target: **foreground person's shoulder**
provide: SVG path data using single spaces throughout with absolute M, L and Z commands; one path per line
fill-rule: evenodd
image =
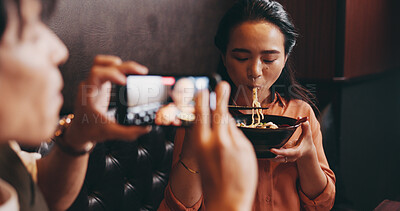
M 19 210 L 18 197 L 16 191 L 11 185 L 4 181 L 5 180 L 0 179 L 0 211 L 15 211 Z

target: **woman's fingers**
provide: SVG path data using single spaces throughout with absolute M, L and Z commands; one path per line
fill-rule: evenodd
M 106 55 L 102 55 L 95 58 L 94 66 L 92 68 L 91 73 L 88 80 L 90 84 L 96 85 L 100 85 L 106 81 L 110 81 L 117 84 L 124 85 L 126 82 L 126 74 L 135 74 L 142 75 L 148 73 L 148 69 L 144 66 L 132 61 L 122 62 L 119 57 L 112 56 Z
M 211 132 L 210 119 L 209 95 L 209 93 L 207 90 L 203 90 L 197 94 L 197 96 L 195 100 L 195 107 L 196 119 L 194 123 L 193 129 L 195 134 L 202 143 L 200 144 L 207 144 L 202 142 L 204 142 L 210 141 L 209 140 L 209 136 Z
M 289 162 L 287 157 L 281 155 L 277 155 L 275 158 L 271 159 L 273 162 L 284 163 Z
M 235 120 L 228 113 L 229 117 L 229 125 L 228 129 L 231 137 L 231 139 L 234 145 L 238 147 L 246 147 L 246 145 L 251 145 L 249 142 L 249 141 L 245 135 L 237 128 Z M 252 149 L 252 146 L 251 147 Z
M 94 59 L 94 66 L 98 65 L 101 66 L 117 66 L 122 64 L 122 60 L 119 57 L 111 55 L 97 55 Z
M 301 147 L 299 146 L 298 146 L 291 148 L 287 149 L 283 148 L 278 149 L 274 148 L 270 149 L 271 152 L 277 155 L 276 157 L 272 159 L 272 161 L 277 162 L 287 163 L 288 162 L 294 162 L 299 158 L 300 158 L 302 153 L 301 151 Z
M 145 74 L 148 72 L 147 68 L 135 62 L 130 61 L 124 62 L 117 56 L 107 55 L 99 55 L 94 58 L 94 63 L 87 81 L 81 83 L 76 102 L 75 117 L 80 122 L 79 129 L 81 131 L 85 131 L 86 134 L 82 134 L 85 139 L 93 141 L 102 141 L 111 139 L 124 140 L 134 140 L 150 131 L 150 127 L 128 126 L 130 127 L 117 124 L 114 119 L 107 116 L 107 111 L 109 104 L 111 88 L 111 83 L 123 85 L 126 84 L 126 74 Z
M 222 114 L 220 115 L 228 114 L 228 105 L 230 93 L 230 87 L 228 83 L 224 81 L 221 81 L 217 86 L 215 91 L 216 93 L 217 102 L 216 109 L 217 114 Z
M 123 73 L 114 66 L 109 67 L 101 66 L 97 66 L 92 68 L 91 75 L 89 76 L 87 84 L 91 85 L 100 86 L 104 83 L 108 81 L 118 84 L 123 85 L 126 83 L 126 77 L 124 73 Z
M 117 66 L 118 69 L 125 74 L 133 74 L 144 75 L 148 73 L 148 68 L 136 62 L 132 61 L 128 61 L 123 63 L 122 64 Z
M 301 124 L 302 130 L 302 132 L 296 144 L 297 145 L 292 148 L 283 148 L 283 147 L 279 149 L 273 148 L 270 151 L 278 156 L 272 159 L 272 161 L 279 162 L 293 162 L 305 155 L 310 148 L 309 146 L 313 144 L 309 142 L 311 141 L 312 142 L 312 137 L 310 125 L 308 121 L 307 121 Z
M 312 139 L 311 128 L 309 122 L 310 121 L 307 121 L 301 124 L 302 132 L 299 138 L 299 140 L 296 145 L 297 145 L 297 146 L 301 144 L 304 139 Z
M 227 82 L 223 81 L 218 84 L 216 88 L 216 101 L 217 103 L 215 111 L 213 113 L 212 122 L 213 128 L 216 127 L 217 131 L 223 132 L 228 130 L 229 120 L 228 103 L 229 102 L 230 88 L 229 84 Z
M 298 158 L 299 157 L 291 157 L 279 155 L 275 157 L 276 158 L 271 159 L 271 161 L 281 163 L 285 163 L 296 162 Z
M 288 157 L 295 157 L 299 155 L 300 153 L 300 147 L 292 147 L 294 148 L 283 149 L 285 148 L 276 149 L 274 148 L 270 149 L 271 152 L 277 155 L 280 155 Z

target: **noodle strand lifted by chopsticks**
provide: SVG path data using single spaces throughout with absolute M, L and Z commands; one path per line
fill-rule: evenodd
M 264 119 L 263 109 L 252 109 L 252 123 L 249 125 L 247 125 L 243 122 L 237 122 L 237 124 L 235 124 L 239 127 L 252 128 L 261 128 L 268 129 L 266 128 L 274 129 L 278 129 L 279 127 L 275 124 L 273 122 L 261 123 L 261 120 Z M 257 90 L 257 88 L 253 88 L 253 98 L 252 107 L 261 107 L 261 105 L 258 101 Z M 256 118 L 255 119 L 254 115 L 257 114 L 257 122 L 255 122 Z
M 260 124 L 262 119 L 264 119 L 264 115 L 263 114 L 262 109 L 252 109 L 252 124 L 249 126 L 254 127 Z M 252 107 L 261 107 L 261 105 L 258 101 L 257 90 L 257 88 L 253 88 L 253 98 Z M 256 111 L 257 117 L 257 123 L 255 123 L 254 112 L 255 111 Z M 261 118 L 260 117 L 261 114 Z
M 264 118 L 263 110 L 261 109 L 252 109 L 252 121 L 251 125 L 246 125 L 246 124 L 242 122 L 237 123 L 238 128 L 239 127 L 252 128 L 266 128 L 275 129 L 279 128 L 277 125 L 272 122 L 262 123 L 261 124 L 261 119 L 265 119 Z M 258 101 L 257 90 L 257 88 L 253 88 L 253 98 L 252 107 L 261 107 L 261 105 Z M 254 115 L 257 114 L 257 122 L 255 122 L 255 118 Z

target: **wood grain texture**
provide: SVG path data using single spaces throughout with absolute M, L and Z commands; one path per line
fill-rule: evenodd
M 335 56 L 336 22 L 336 0 L 295 0 L 278 0 L 285 8 L 291 16 L 300 34 L 297 44 L 292 55 L 298 78 L 305 79 L 314 79 L 329 80 L 334 76 L 335 68 Z
M 399 2 L 394 0 L 346 0 L 346 7 L 345 45 L 344 60 L 344 78 L 351 78 L 374 74 L 400 67 L 399 58 L 400 60 L 399 46 L 399 29 L 400 23 Z
M 218 23 L 223 14 L 232 4 L 233 0 L 224 1 L 206 0 L 197 1 L 193 0 L 70 0 L 66 1 L 59 1 L 53 16 L 49 21 L 49 25 L 66 44 L 70 51 L 70 57 L 68 61 L 62 68 L 65 83 L 64 94 L 65 101 L 63 113 L 72 111 L 73 105 L 79 82 L 85 78 L 90 69 L 94 56 L 98 54 L 112 54 L 120 56 L 125 60 L 134 60 L 149 67 L 150 74 L 203 74 L 216 70 L 219 58 L 217 49 L 213 46 L 214 36 Z

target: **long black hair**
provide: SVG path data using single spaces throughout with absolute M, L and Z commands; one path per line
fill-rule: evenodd
M 224 56 L 226 53 L 227 47 L 232 29 L 242 23 L 249 21 L 263 21 L 271 23 L 277 26 L 283 34 L 285 39 L 284 44 L 285 54 L 288 58 L 280 76 L 271 88 L 277 91 L 285 100 L 289 101 L 293 99 L 300 99 L 310 104 L 314 109 L 318 110 L 313 101 L 315 98 L 313 94 L 299 84 L 294 77 L 294 69 L 292 68 L 290 55 L 296 43 L 296 38 L 298 37 L 298 33 L 289 15 L 280 3 L 270 0 L 239 0 L 228 10 L 220 21 L 214 41 L 216 46 Z M 221 58 L 219 63 L 218 72 L 224 80 L 228 81 L 234 88 L 235 86 L 230 78 L 224 65 Z M 276 90 L 279 86 L 283 89 Z

